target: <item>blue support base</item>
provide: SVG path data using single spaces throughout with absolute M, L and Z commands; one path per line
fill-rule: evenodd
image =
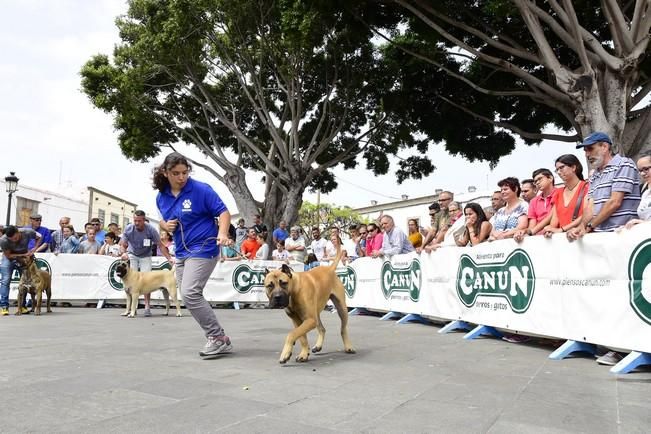
M 473 328 L 468 323 L 460 320 L 456 320 L 450 322 L 443 327 L 443 328 L 438 331 L 438 333 L 443 334 L 458 330 L 470 331 Z
M 239 302 L 235 301 L 237 302 L 233 302 L 233 308 L 236 310 L 240 310 L 240 306 Z
M 502 338 L 503 334 L 498 331 L 494 328 L 489 326 L 479 325 L 472 330 L 463 336 L 463 339 L 470 340 L 474 339 L 481 336 L 491 336 L 499 338 Z
M 430 324 L 430 321 L 420 315 L 416 314 L 408 314 L 402 318 L 396 323 L 401 324 L 405 324 L 409 322 L 418 322 L 424 324 Z
M 403 316 L 402 314 L 398 312 L 390 311 L 380 318 L 380 320 L 385 321 L 395 319 Z
M 578 352 L 585 352 L 594 355 L 596 354 L 596 346 L 593 344 L 583 342 L 579 342 L 571 340 L 568 340 L 558 348 L 552 353 L 548 357 L 549 359 L 556 360 L 561 360 L 573 353 Z
M 360 308 L 355 308 L 351 310 L 348 314 L 351 315 L 370 315 L 370 313 L 367 309 L 359 307 Z
M 625 374 L 630 372 L 639 366 L 644 365 L 651 365 L 651 354 L 641 352 L 633 351 L 609 370 L 614 374 Z

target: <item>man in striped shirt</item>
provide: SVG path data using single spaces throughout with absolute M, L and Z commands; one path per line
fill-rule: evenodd
M 587 213 L 584 209 L 582 224 L 568 232 L 568 240 L 574 240 L 580 238 L 585 234 L 593 231 L 598 232 L 612 231 L 618 227 L 625 225 L 628 221 L 636 216 L 636 211 L 640 201 L 640 186 L 639 175 L 635 163 L 629 158 L 623 157 L 614 152 L 612 141 L 607 134 L 600 132 L 594 132 L 578 145 L 577 149 L 583 148 L 588 162 L 594 171 L 589 180 L 590 187 L 587 198 Z

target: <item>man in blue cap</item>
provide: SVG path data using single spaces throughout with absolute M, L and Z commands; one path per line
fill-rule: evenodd
M 581 144 L 577 145 L 577 149 L 583 148 L 588 162 L 593 172 L 589 179 L 589 191 L 581 225 L 569 231 L 567 236 L 570 241 L 580 238 L 585 234 L 593 231 L 597 232 L 612 231 L 623 225 L 636 216 L 636 212 L 640 199 L 640 183 L 639 174 L 633 160 L 621 156 L 615 152 L 611 138 L 603 132 L 593 132 Z

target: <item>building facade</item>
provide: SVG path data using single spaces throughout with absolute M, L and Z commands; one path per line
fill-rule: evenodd
M 88 194 L 89 200 L 87 210 L 87 219 L 89 220 L 94 217 L 99 218 L 105 228 L 109 223 L 115 223 L 124 228 L 130 223 L 134 212 L 137 208 L 137 204 L 128 201 L 122 198 L 100 190 L 94 187 L 88 186 Z

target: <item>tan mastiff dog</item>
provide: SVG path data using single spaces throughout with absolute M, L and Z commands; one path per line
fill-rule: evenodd
M 51 313 L 51 276 L 48 272 L 38 269 L 34 256 L 24 256 L 20 260 L 24 267 L 19 284 L 18 301 L 16 315 L 21 315 L 24 307 L 22 304 L 26 292 L 30 293 L 32 297 L 32 311 L 37 315 L 41 315 L 42 297 L 44 291 L 47 297 L 47 312 Z
M 181 318 L 182 314 L 177 294 L 176 278 L 174 272 L 170 270 L 159 270 L 148 272 L 140 272 L 130 268 L 128 262 L 121 261 L 116 268 L 117 275 L 121 278 L 125 287 L 126 309 L 122 316 L 135 317 L 138 304 L 138 299 L 141 294 L 147 294 L 160 289 L 163 292 L 166 304 L 165 316 L 169 314 L 170 306 L 169 296 L 171 295 L 176 307 L 176 316 Z
M 295 327 L 287 336 L 279 361 L 284 364 L 291 356 L 293 347 L 297 339 L 300 341 L 301 351 L 295 361 L 304 362 L 308 360 L 309 352 L 307 333 L 316 327 L 318 334 L 316 344 L 311 350 L 315 353 L 321 351 L 324 339 L 325 331 L 320 315 L 329 299 L 333 301 L 341 321 L 341 335 L 346 353 L 355 353 L 347 333 L 348 312 L 345 300 L 345 292 L 344 287 L 335 272 L 336 267 L 342 256 L 342 250 L 339 249 L 333 263 L 328 266 L 320 266 L 305 272 L 295 272 L 285 263 L 280 270 L 266 270 L 264 283 L 271 308 L 283 308 L 292 321 Z

